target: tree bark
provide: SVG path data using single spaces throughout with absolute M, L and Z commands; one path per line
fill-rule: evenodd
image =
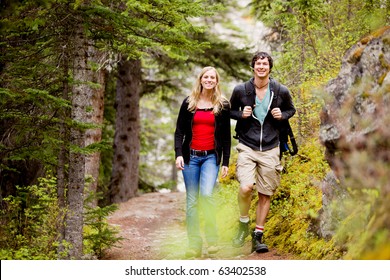
M 85 131 L 79 127 L 72 127 L 70 134 L 71 146 L 69 161 L 69 183 L 67 193 L 67 211 L 65 219 L 65 240 L 71 245 L 67 252 L 66 259 L 80 259 L 83 254 L 83 221 L 84 199 L 85 175 L 85 155 L 77 148 L 84 148 L 85 144 Z M 80 24 L 76 31 L 75 50 L 75 55 L 73 63 L 73 72 L 74 82 L 72 90 L 72 102 L 71 117 L 74 122 L 85 123 L 87 119 L 87 109 L 89 105 L 89 88 L 86 82 L 88 82 L 88 42 L 86 38 L 82 24 Z
M 110 188 L 110 199 L 111 203 L 123 202 L 137 195 L 139 178 L 138 177 L 138 171 L 140 144 L 139 138 L 140 134 L 140 122 L 139 107 L 141 87 L 141 61 L 137 59 L 128 61 L 126 57 L 122 57 L 118 65 L 117 89 L 115 105 L 116 111 L 115 133 L 114 140 L 114 155 L 112 169 L 112 174 Z
M 70 116 L 70 110 L 67 108 L 62 108 L 59 113 L 62 121 L 60 125 L 60 136 L 64 141 L 60 148 L 58 157 L 57 176 L 57 194 L 59 210 L 60 210 L 59 217 L 59 221 L 63 221 L 65 216 L 66 208 L 66 191 L 68 184 L 68 172 L 66 167 L 69 163 L 69 145 L 68 141 L 70 132 L 69 133 L 69 128 L 66 123 L 66 121 Z M 64 59 L 63 70 L 63 83 L 62 98 L 65 100 L 69 100 L 69 63 L 68 65 L 69 54 L 67 48 L 64 51 L 66 59 Z M 63 222 L 61 222 L 58 229 L 59 235 L 59 240 L 63 241 L 65 237 L 65 226 Z M 59 250 L 59 252 L 63 252 L 64 248 L 61 243 Z
M 91 144 L 100 142 L 102 137 L 102 129 L 104 110 L 104 102 L 105 78 L 104 71 L 98 69 L 89 71 L 90 77 L 90 81 L 95 84 L 95 88 L 88 91 L 88 99 L 90 103 L 91 110 L 88 110 L 87 115 L 87 122 L 99 126 L 96 128 L 86 130 L 86 140 L 85 145 L 87 146 Z M 90 182 L 87 184 L 89 192 L 96 193 L 97 189 L 100 163 L 100 152 L 97 151 L 92 154 L 88 154 L 86 157 L 85 168 L 86 176 L 90 176 Z M 94 64 L 99 65 L 100 59 L 104 54 L 91 46 L 89 46 L 89 51 L 90 59 Z M 89 206 L 94 208 L 97 204 L 96 196 L 91 202 Z
M 74 125 L 70 131 L 70 138 L 71 146 L 69 154 L 68 186 L 66 194 L 67 209 L 65 219 L 64 240 L 68 242 L 71 246 L 67 252 L 66 259 L 80 259 L 83 254 L 83 247 L 84 205 L 86 185 L 86 176 L 92 177 L 88 186 L 88 191 L 96 192 L 99 172 L 100 160 L 100 152 L 96 152 L 87 155 L 79 149 L 100 141 L 101 140 L 102 130 L 100 126 L 103 122 L 104 80 L 104 72 L 101 70 L 95 70 L 90 66 L 98 64 L 101 53 L 93 46 L 92 41 L 87 39 L 83 25 L 79 24 L 74 42 L 74 48 L 73 53 L 74 57 L 73 64 L 73 79 L 71 103 L 72 103 L 71 116 L 72 120 L 80 124 L 92 124 L 100 127 L 85 129 L 78 125 Z M 97 201 L 93 200 L 90 206 L 93 207 L 97 205 Z

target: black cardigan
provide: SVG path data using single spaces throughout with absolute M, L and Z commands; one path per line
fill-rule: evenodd
M 220 165 L 222 158 L 222 166 L 229 166 L 231 143 L 230 118 L 230 105 L 228 101 L 226 101 L 223 108 L 215 117 L 215 128 L 214 133 L 215 145 L 215 149 L 217 157 L 217 165 Z M 183 102 L 180 109 L 177 120 L 175 134 L 175 159 L 179 156 L 183 156 L 184 162 L 188 165 L 190 158 L 190 146 L 192 139 L 192 125 L 195 112 L 190 112 L 188 109 L 188 97 L 186 97 Z

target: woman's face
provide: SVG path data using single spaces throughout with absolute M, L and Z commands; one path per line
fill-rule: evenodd
M 218 81 L 217 80 L 217 76 L 215 71 L 213 70 L 207 70 L 203 75 L 201 79 L 201 84 L 204 89 L 212 89 L 216 86 Z

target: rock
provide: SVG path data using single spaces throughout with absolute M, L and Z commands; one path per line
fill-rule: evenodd
M 320 140 L 326 149 L 326 158 L 330 165 L 332 171 L 325 179 L 322 186 L 323 196 L 323 206 L 317 222 L 316 232 L 322 237 L 329 238 L 334 234 L 335 223 L 344 217 L 336 217 L 332 211 L 331 202 L 336 200 L 342 202 L 347 194 L 346 186 L 358 189 L 377 189 L 383 194 L 390 194 L 390 180 L 380 180 L 390 174 L 389 166 L 390 156 L 390 134 L 389 130 L 390 120 L 390 93 L 390 26 L 387 26 L 364 38 L 347 51 L 342 61 L 342 65 L 338 76 L 327 84 L 325 91 L 330 98 L 327 102 L 321 114 Z

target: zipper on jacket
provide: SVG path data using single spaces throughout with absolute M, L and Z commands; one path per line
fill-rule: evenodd
M 261 152 L 262 150 L 262 146 L 263 132 L 263 126 L 260 122 L 261 127 L 260 136 L 260 147 L 259 148 Z

